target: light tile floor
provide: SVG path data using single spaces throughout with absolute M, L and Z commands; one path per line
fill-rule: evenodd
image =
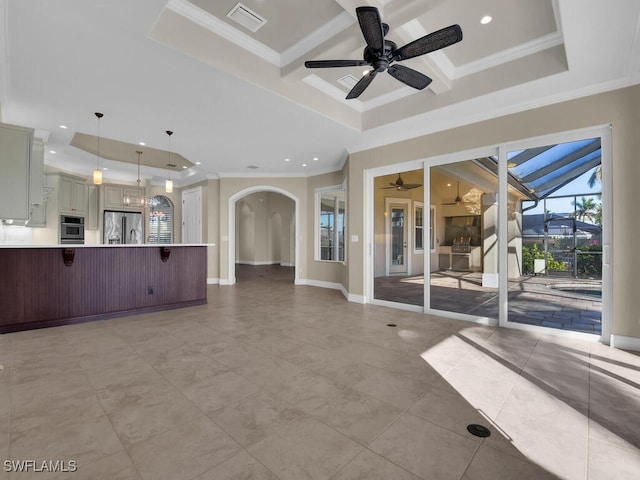
M 208 305 L 85 324 L 0 335 L 0 454 L 3 464 L 0 478 L 144 479 L 199 480 L 259 479 L 373 479 L 632 479 L 640 473 L 640 356 L 604 346 L 488 327 L 368 305 L 348 303 L 338 291 L 292 285 L 292 269 L 240 267 L 236 286 L 209 286 Z M 4 460 L 77 461 L 76 473 L 6 473 Z M 470 435 L 465 428 L 473 422 L 487 426 L 493 434 L 484 440 Z
M 508 294 L 509 321 L 558 329 L 597 334 L 601 334 L 602 298 L 587 294 L 559 290 L 553 287 L 565 286 L 584 287 L 589 293 L 594 286 L 601 289 L 601 282 L 597 280 L 579 279 L 548 276 L 531 276 L 514 279 L 509 279 Z M 431 307 L 436 310 L 449 311 L 497 319 L 499 307 L 498 300 L 498 289 L 482 287 L 482 273 L 459 271 L 436 271 L 430 275 Z M 398 276 L 376 277 L 374 287 L 374 298 L 394 302 L 420 306 L 424 305 L 424 275 Z

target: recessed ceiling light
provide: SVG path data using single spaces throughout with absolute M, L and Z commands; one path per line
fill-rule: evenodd
M 314 161 L 318 161 L 318 157 L 314 157 L 313 159 Z
M 188 167 L 183 165 L 182 167 L 183 169 L 187 169 Z
M 56 151 L 52 150 L 49 150 L 49 153 L 52 154 L 56 154 Z
M 447 183 L 447 187 L 451 187 L 453 185 L 451 183 Z
M 59 125 L 59 128 L 64 129 L 66 129 L 69 128 L 65 125 Z
M 491 22 L 492 21 L 492 17 L 488 15 L 484 15 L 480 21 L 481 24 L 485 25 Z
M 142 146 L 146 146 L 146 143 L 141 141 L 140 143 L 139 141 L 139 145 Z
M 196 165 L 201 165 L 201 162 L 197 161 L 199 162 L 196 162 Z
M 305 163 L 302 164 L 303 167 L 307 167 L 307 164 Z
M 103 171 L 107 171 L 109 169 L 107 167 L 103 167 L 102 169 Z
M 285 158 L 284 161 L 286 162 L 290 162 L 290 159 L 289 158 Z

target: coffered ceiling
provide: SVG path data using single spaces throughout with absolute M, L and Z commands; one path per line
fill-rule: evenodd
M 88 175 L 95 166 L 95 152 L 72 140 L 75 136 L 89 146 L 98 132 L 94 111 L 105 112 L 101 123 L 107 179 L 130 178 L 136 149 L 148 147 L 147 157 L 164 158 L 168 146 L 165 130 L 174 130 L 170 148 L 185 161 L 179 184 L 220 176 L 305 176 L 338 170 L 351 152 L 542 105 L 638 83 L 640 79 L 639 1 L 616 0 L 616 8 L 597 0 L 242 0 L 148 0 L 99 2 L 79 0 L 0 0 L 0 120 L 35 128 L 48 138 L 45 161 L 50 165 Z M 364 67 L 306 69 L 305 60 L 362 59 L 365 42 L 354 13 L 357 6 L 375 6 L 390 28 L 386 38 L 399 46 L 454 23 L 461 26 L 464 40 L 447 48 L 401 63 L 434 79 L 427 89 L 418 92 L 383 72 L 357 100 L 344 98 L 363 73 Z M 246 13 L 246 19 L 264 23 L 255 32 L 228 16 L 234 9 Z M 143 169 L 145 177 L 159 179 L 167 174 L 161 162 Z M 488 24 L 480 23 L 487 14 L 493 18 Z

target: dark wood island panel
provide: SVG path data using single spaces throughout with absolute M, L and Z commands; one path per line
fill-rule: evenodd
M 203 304 L 207 304 L 206 285 L 207 269 L 206 246 L 190 246 L 171 245 L 165 246 L 72 247 L 14 248 L 0 248 L 0 333 L 55 326 Z

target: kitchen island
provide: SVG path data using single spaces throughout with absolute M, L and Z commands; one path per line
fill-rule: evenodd
M 0 246 L 0 333 L 4 333 L 69 324 L 184 307 L 207 303 L 206 285 L 207 281 L 207 245 L 172 244 L 168 245 L 106 245 Z

